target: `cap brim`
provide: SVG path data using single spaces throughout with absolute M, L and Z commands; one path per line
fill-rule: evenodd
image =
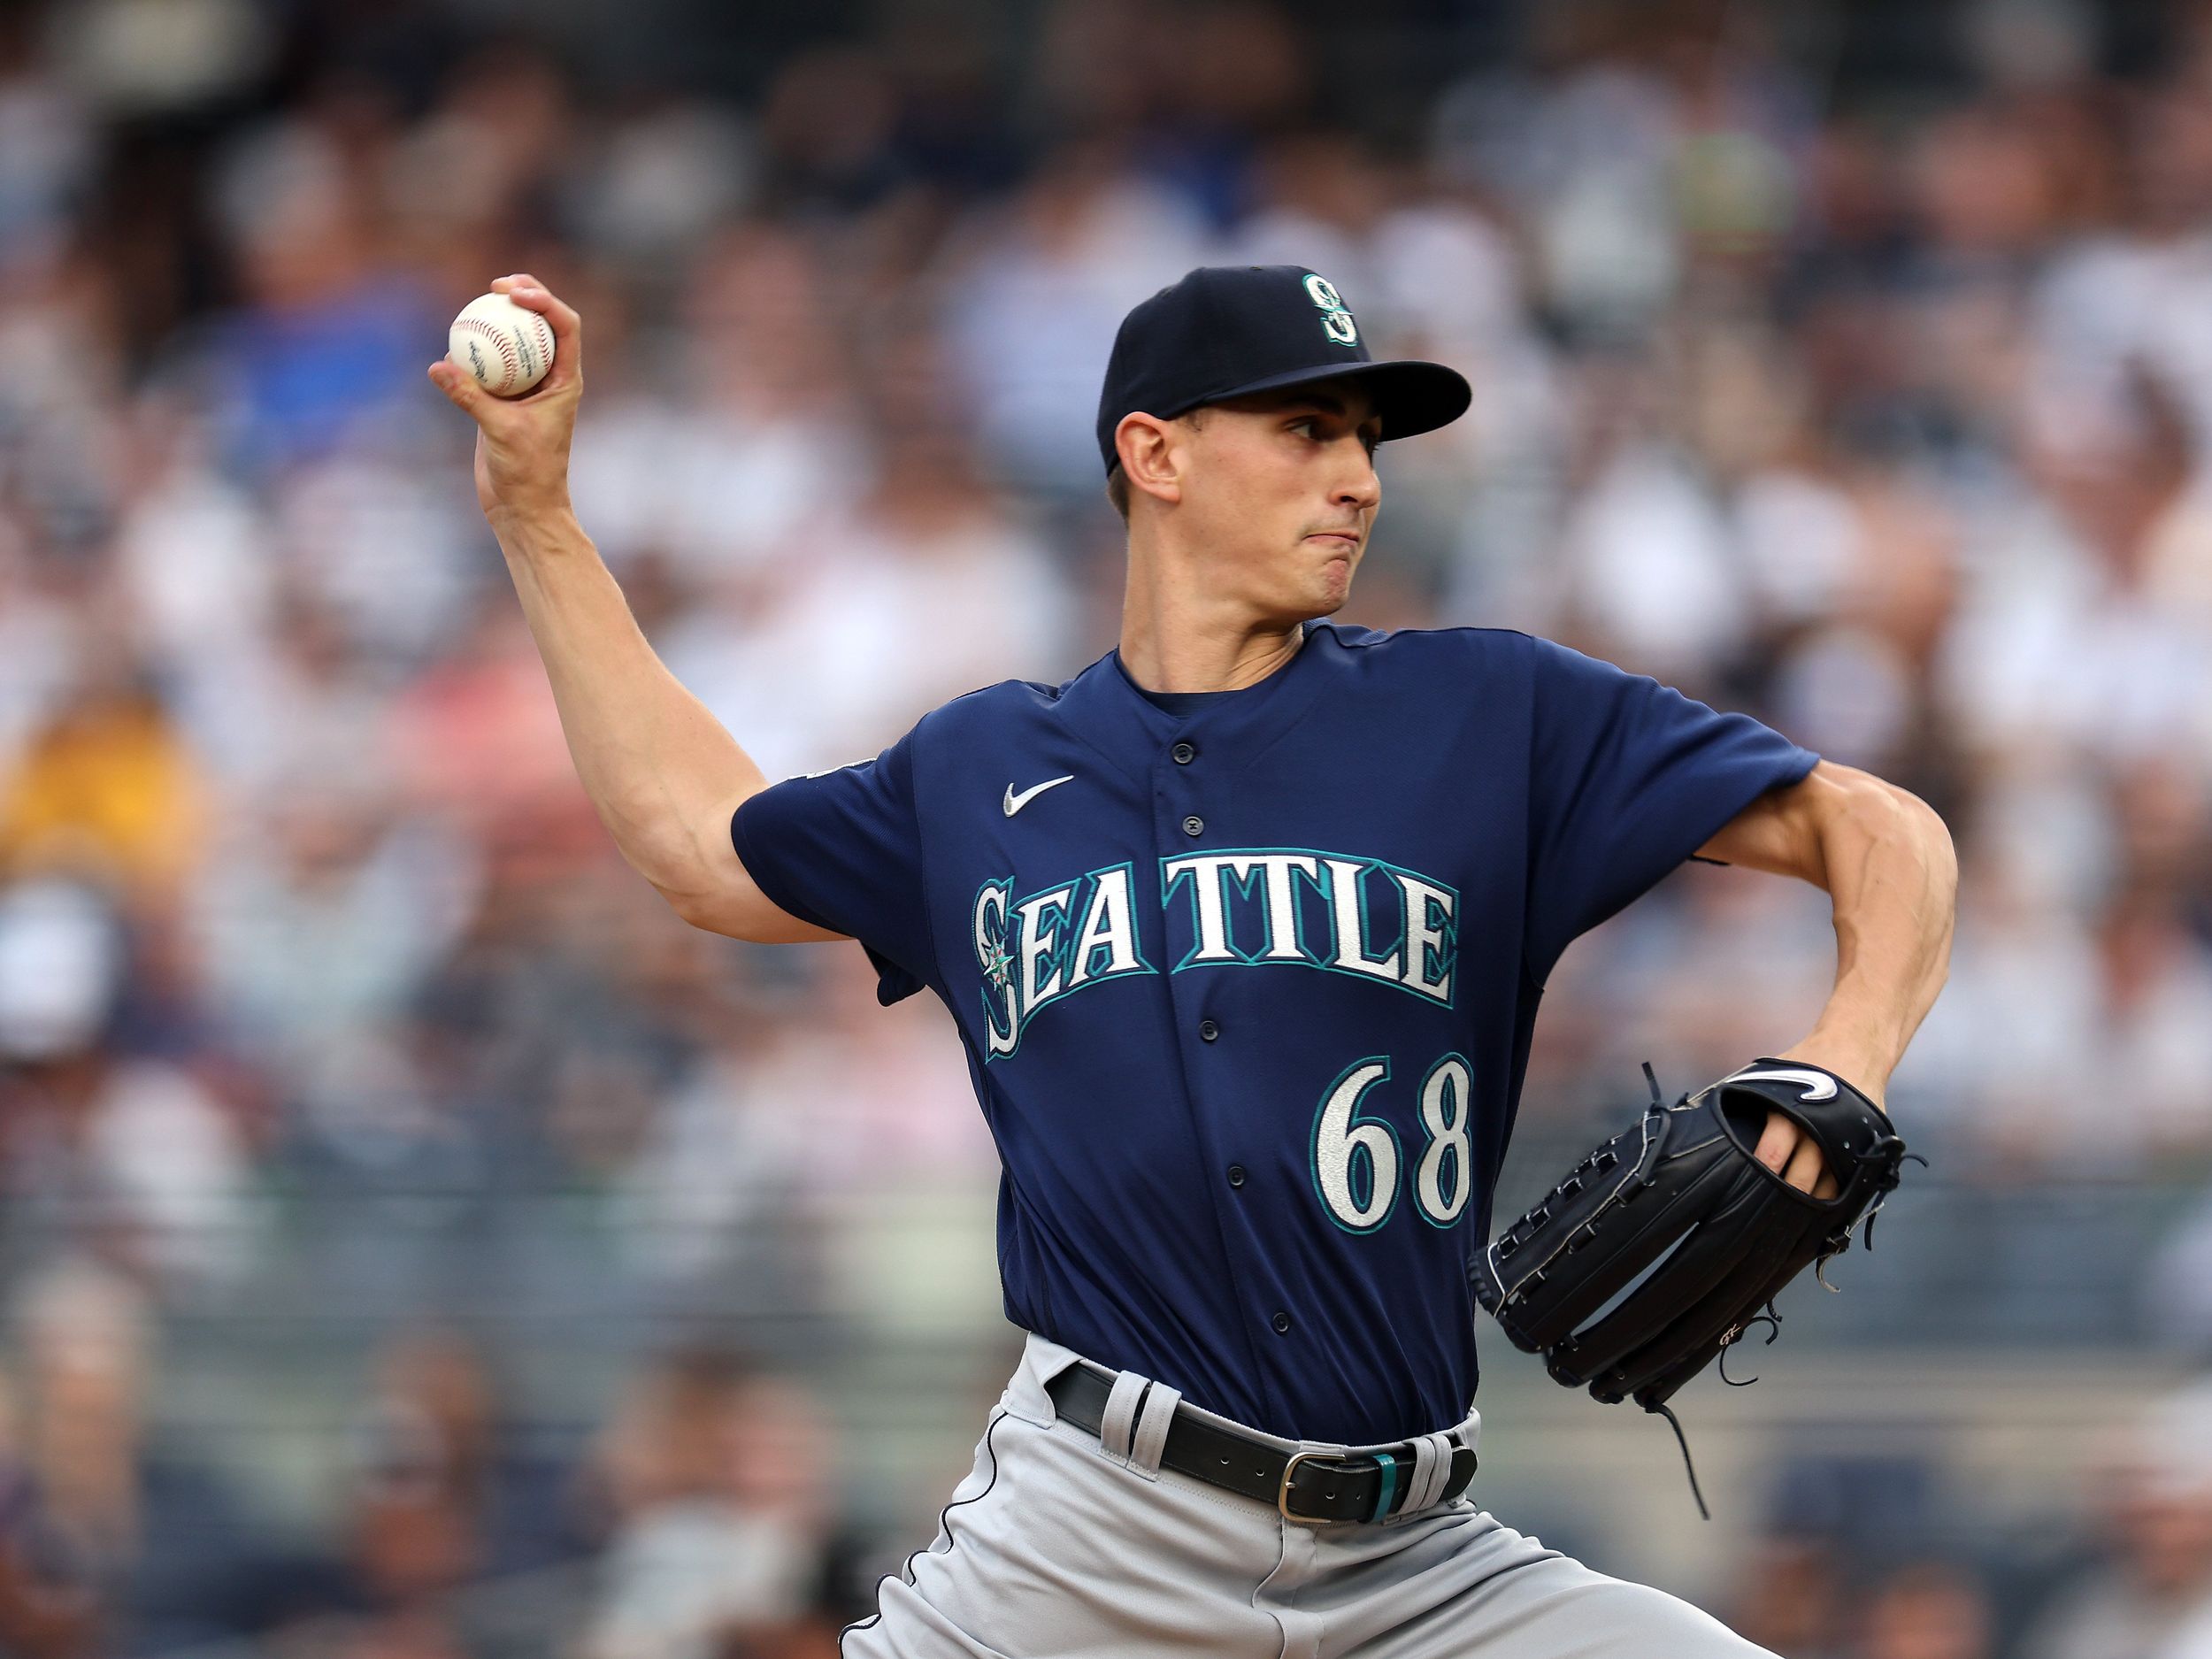
M 1383 442 L 1430 432 L 1456 420 L 1471 404 L 1471 387 L 1463 376 L 1446 365 L 1415 358 L 1309 367 L 1263 379 L 1206 396 L 1189 407 L 1230 401 L 1263 393 L 1327 382 L 1356 381 L 1370 396 L 1383 423 Z

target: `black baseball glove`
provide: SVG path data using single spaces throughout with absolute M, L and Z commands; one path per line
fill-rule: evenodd
M 1552 1377 L 1609 1403 L 1626 1399 L 1670 1417 L 1665 1401 L 1756 1322 L 1779 1328 L 1772 1300 L 1802 1270 L 1841 1253 L 1898 1183 L 1906 1148 L 1880 1109 L 1839 1076 L 1805 1062 L 1761 1059 L 1698 1093 L 1667 1105 L 1647 1063 L 1653 1102 L 1639 1123 L 1586 1156 L 1541 1202 L 1497 1237 L 1472 1271 L 1476 1296 L 1519 1348 L 1543 1356 Z M 1820 1148 L 1839 1190 L 1825 1200 L 1793 1187 L 1754 1156 L 1770 1110 L 1793 1118 Z

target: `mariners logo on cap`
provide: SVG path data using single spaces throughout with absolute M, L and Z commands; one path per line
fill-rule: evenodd
M 1358 338 L 1355 319 L 1330 281 L 1317 274 L 1308 273 L 1304 279 L 1304 286 L 1314 303 L 1322 311 L 1325 331 L 1332 341 L 1345 346 L 1356 345 Z

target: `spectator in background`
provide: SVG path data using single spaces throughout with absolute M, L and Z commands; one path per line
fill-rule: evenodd
M 1740 1587 L 1725 1623 L 1747 1641 L 1789 1659 L 1844 1659 L 1845 1601 L 1841 1553 L 1831 1540 L 1816 1533 L 1777 1530 L 1757 1540 L 1735 1575 Z
M 2196 1384 L 2161 1401 L 2133 1426 L 2124 1445 L 2097 1480 L 2094 1520 L 2105 1550 L 2103 1561 L 2039 1613 L 2022 1659 L 2202 1659 L 2212 1653 L 2212 1385 Z
M 472 1540 L 466 1555 L 474 1577 L 495 1578 L 552 1564 L 576 1554 L 581 1546 L 580 1494 L 572 1489 L 571 1471 L 532 1444 L 480 1348 L 452 1330 L 426 1329 L 402 1333 L 379 1356 L 376 1385 L 361 1433 L 371 1462 L 434 1489 L 461 1521 Z
M 199 854 L 208 806 L 205 781 L 158 698 L 133 675 L 128 650 L 111 639 L 104 645 L 89 642 L 74 662 L 81 680 L 24 746 L 12 774 L 0 780 L 0 871 L 75 872 L 112 886 L 136 902 L 159 907 L 171 903 Z
M 419 340 L 435 335 L 438 318 L 414 285 L 386 265 L 372 158 L 360 156 L 332 110 L 310 109 L 251 134 L 232 147 L 215 184 L 216 206 L 236 265 L 243 301 L 209 340 L 209 364 L 227 459 L 249 476 L 267 477 L 296 462 L 328 453 L 398 406 L 410 387 Z
M 550 689 L 536 663 L 519 612 L 512 607 L 479 602 L 463 634 L 441 658 L 419 672 L 391 703 L 382 751 L 393 765 L 399 798 L 410 812 L 456 826 L 480 847 L 486 860 L 499 872 L 541 882 L 575 872 L 603 856 L 606 841 L 589 805 L 562 769 L 571 766 Z
M 404 1010 L 468 925 L 477 900 L 476 847 L 440 818 L 400 811 L 388 770 L 373 753 L 337 753 L 272 779 L 251 813 L 239 812 L 197 888 L 196 917 L 208 993 L 250 1053 L 292 1072 L 311 1065 L 335 1041 Z
M 119 919 L 98 894 L 71 883 L 42 880 L 0 890 L 0 1194 L 5 1197 L 0 1235 L 19 1261 L 40 1263 L 66 1252 L 84 1252 L 180 1295 L 231 1283 L 253 1260 L 253 1212 L 246 1199 L 246 1147 L 222 1107 L 188 1071 L 163 1060 L 129 1057 L 111 1044 L 111 1021 L 126 970 L 126 947 Z
M 690 264 L 681 314 L 686 403 L 676 411 L 657 398 L 647 405 L 663 415 L 646 448 L 633 457 L 626 482 L 637 510 L 625 513 L 623 497 L 611 499 L 620 541 L 666 547 L 689 580 L 703 587 L 772 577 L 825 511 L 841 510 L 863 489 L 872 455 L 857 422 L 849 343 L 840 330 L 838 277 L 818 241 L 779 225 L 748 223 L 713 238 Z
M 387 1659 L 456 1659 L 472 1651 L 469 1588 L 486 1585 L 495 1597 L 522 1576 L 555 1567 L 581 1548 L 580 1517 L 563 1471 L 520 1445 L 480 1354 L 448 1332 L 403 1332 L 381 1355 L 371 1403 L 355 1434 L 356 1457 L 342 1506 L 340 1548 L 328 1558 L 294 1560 L 263 1576 L 256 1600 L 256 1624 L 276 1647 Z M 540 1594 L 557 1600 L 557 1589 L 539 1583 Z
M 1016 673 L 1044 678 L 1067 661 L 1079 635 L 1073 594 L 1045 548 L 983 477 L 969 426 L 942 415 L 961 395 L 924 318 L 888 319 L 870 385 L 873 471 L 844 501 L 828 500 L 804 534 L 807 556 L 726 592 L 727 600 L 671 638 L 669 665 L 731 728 L 762 733 L 763 765 L 772 771 L 840 764 L 881 747 L 885 735 L 932 703 Z
M 34 1537 L 58 1577 L 97 1607 L 102 1655 L 153 1655 L 239 1631 L 246 1592 L 266 1556 L 265 1539 L 226 1485 L 195 1461 L 173 1455 L 158 1443 L 147 1421 L 154 1340 L 146 1298 L 129 1281 L 82 1258 L 61 1260 L 31 1281 L 19 1304 L 13 1330 L 23 1382 L 22 1466 L 29 1478 L 32 1510 L 19 1536 Z
M 587 1659 L 713 1659 L 728 1652 L 805 1652 L 826 1563 L 831 1524 L 828 1446 L 824 1423 L 808 1392 L 722 1352 L 696 1350 L 664 1359 L 634 1384 L 603 1444 L 602 1471 L 615 1523 L 603 1566 L 603 1586 L 583 1645 Z
M 38 1522 L 36 1476 L 27 1463 L 12 1380 L 0 1376 L 0 1650 L 28 1659 L 73 1659 L 93 1653 L 98 1632 L 98 1608 L 82 1585 L 71 1582 Z
M 2212 1119 L 2206 1112 L 2205 1080 L 2212 1078 L 2212 948 L 2189 928 L 2176 892 L 2136 885 L 2114 893 L 2100 919 L 2097 943 L 2101 976 L 2101 1075 L 2137 1079 L 2116 1106 L 2127 1113 L 2126 1131 L 2149 1160 L 2177 1160 L 2200 1167 L 2212 1148 Z
M 1954 1563 L 1929 1560 L 1897 1571 L 1878 1583 L 1863 1601 L 1862 1634 L 1855 1659 L 1996 1659 L 1993 1618 L 1986 1593 L 1974 1574 Z
M 1115 149 L 1096 142 L 1062 145 L 1008 199 L 979 204 L 947 242 L 939 287 L 949 359 L 963 380 L 961 430 L 977 436 L 981 462 L 995 480 L 1038 496 L 1090 501 L 1096 497 L 1095 365 L 1106 359 L 1121 318 L 1132 305 L 1202 262 L 1209 246 L 1206 227 L 1194 203 L 1127 168 Z

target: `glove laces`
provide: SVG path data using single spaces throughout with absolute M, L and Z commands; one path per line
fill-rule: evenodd
M 1891 1132 L 1878 1135 L 1868 1148 L 1853 1155 L 1855 1181 L 1872 1168 L 1873 1200 L 1858 1221 L 1828 1239 L 1815 1263 L 1816 1279 L 1824 1290 L 1839 1293 L 1840 1288 L 1824 1279 L 1825 1263 L 1848 1250 L 1856 1230 L 1865 1248 L 1871 1249 L 1874 1220 L 1889 1196 L 1901 1185 L 1902 1163 L 1909 1160 L 1928 1168 L 1925 1157 L 1902 1149 L 1902 1138 Z M 1732 1387 L 1750 1386 L 1758 1378 L 1733 1379 L 1727 1375 L 1728 1351 L 1745 1339 L 1751 1327 L 1763 1324 L 1768 1326 L 1767 1347 L 1779 1338 L 1781 1320 L 1771 1297 L 1763 1309 L 1723 1337 L 1717 1368 L 1724 1384 Z M 1710 1521 L 1711 1514 L 1701 1490 L 1684 1427 L 1669 1404 L 1661 1400 L 1646 1405 L 1647 1412 L 1663 1417 L 1673 1432 L 1684 1459 L 1686 1474 L 1702 1520 Z M 1648 1059 L 1641 1065 L 1651 1092 L 1653 1110 L 1664 1110 L 1665 1101 Z
M 1666 1402 L 1659 1402 L 1647 1407 L 1647 1410 L 1663 1417 L 1673 1431 L 1685 1460 L 1686 1472 L 1702 1519 L 1710 1522 L 1711 1517 L 1697 1478 L 1685 1432 L 1676 1415 Z

